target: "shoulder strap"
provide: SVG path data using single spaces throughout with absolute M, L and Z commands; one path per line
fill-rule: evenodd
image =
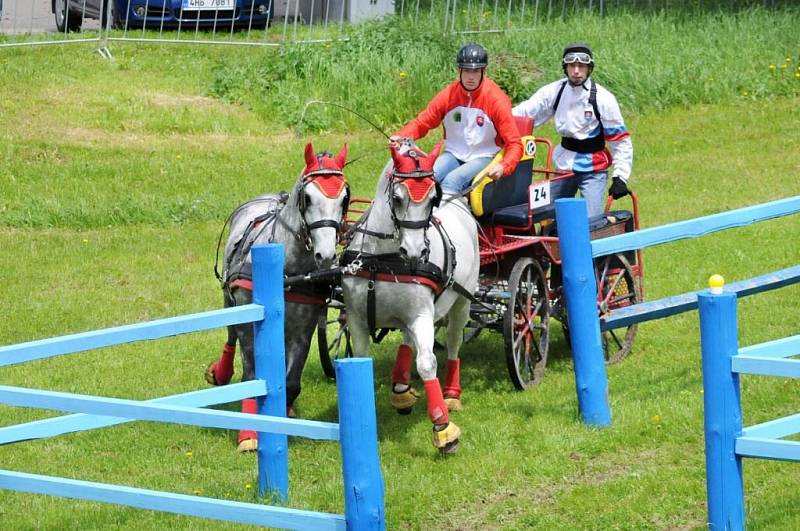
M 596 117 L 600 124 L 601 128 L 603 127 L 601 117 L 597 103 L 597 88 L 596 84 L 593 79 L 590 79 L 590 89 L 589 102 L 592 106 Z
M 553 114 L 555 114 L 559 105 L 564 89 L 567 83 L 567 81 L 563 81 L 559 89 L 554 103 L 552 109 Z

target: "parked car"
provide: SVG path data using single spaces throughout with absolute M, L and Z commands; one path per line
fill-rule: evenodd
M 50 0 L 57 28 L 60 32 L 71 31 L 80 31 L 84 19 L 101 19 L 104 25 L 107 17 L 107 3 L 111 1 L 111 20 L 114 28 L 149 28 L 153 29 L 166 28 L 230 28 L 232 24 L 240 28 L 265 28 L 272 17 L 272 8 L 273 0 Z

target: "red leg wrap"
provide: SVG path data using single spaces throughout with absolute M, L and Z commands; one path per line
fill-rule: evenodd
M 460 398 L 462 390 L 460 386 L 460 359 L 456 359 L 452 360 L 447 360 L 447 370 L 444 388 L 444 396 L 448 398 Z
M 427 405 L 429 417 L 433 424 L 446 424 L 449 422 L 448 409 L 443 397 L 439 380 L 435 378 L 430 380 L 424 380 L 423 382 L 427 398 Z
M 412 350 L 409 345 L 401 344 L 398 348 L 395 365 L 394 366 L 391 373 L 391 379 L 392 383 L 410 384 L 410 374 L 412 358 Z
M 223 348 L 221 356 L 214 364 L 212 370 L 215 379 L 218 385 L 225 385 L 229 383 L 233 375 L 234 369 L 233 365 L 235 353 L 235 345 L 230 345 L 226 343 Z
M 251 398 L 252 399 L 242 399 L 242 407 L 241 409 L 242 413 L 253 414 L 257 414 L 257 405 L 256 400 Z M 257 439 L 257 432 L 250 430 L 240 430 L 238 440 L 240 444 L 243 440 L 252 439 Z

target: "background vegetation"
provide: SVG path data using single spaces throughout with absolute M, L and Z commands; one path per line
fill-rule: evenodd
M 385 161 L 384 139 L 357 118 L 332 108 L 310 107 L 302 120 L 304 102 L 316 98 L 344 103 L 390 130 L 411 117 L 440 86 L 453 78 L 452 56 L 463 40 L 390 22 L 359 27 L 347 43 L 275 50 L 123 44 L 114 47 L 115 61 L 107 61 L 80 44 L 54 48 L 0 50 L 0 152 L 0 345 L 215 308 L 222 300 L 212 270 L 216 238 L 226 215 L 240 202 L 256 194 L 290 187 L 301 167 L 304 142 L 332 150 L 347 142 L 356 161 L 346 169 L 357 194 L 372 197 L 376 173 Z M 441 459 L 430 444 L 430 425 L 421 406 L 409 417 L 398 417 L 388 404 L 388 375 L 398 336 L 391 335 L 375 349 L 380 446 L 389 529 L 469 529 L 703 529 L 706 520 L 699 335 L 695 313 L 642 325 L 631 358 L 608 369 L 613 426 L 602 430 L 587 429 L 578 419 L 572 364 L 556 323 L 551 360 L 542 386 L 525 393 L 515 392 L 507 378 L 500 338 L 486 333 L 462 349 L 466 410 L 455 419 L 465 431 L 459 454 Z M 490 74 L 501 80 L 517 101 L 560 73 L 557 61 L 562 43 L 579 38 L 591 41 L 598 53 L 597 79 L 617 93 L 637 148 L 632 185 L 641 196 L 644 226 L 653 226 L 800 194 L 800 102 L 796 32 L 800 11 L 789 9 L 708 15 L 694 22 L 663 14 L 576 19 L 533 32 L 478 37 L 493 54 Z M 255 456 L 235 454 L 234 433 L 143 423 L 0 447 L 2 468 L 247 501 L 254 500 Z M 80 393 L 143 399 L 203 388 L 202 369 L 217 355 L 225 334 L 219 331 L 102 350 L 0 369 L 0 383 Z M 647 250 L 646 287 L 650 300 L 702 288 L 710 274 L 720 272 L 731 282 L 800 263 L 797 221 L 792 217 Z M 237 526 L 106 505 L 0 491 L 0 523 L 7 529 L 233 529 Z M 800 524 L 797 463 L 745 461 L 748 526 L 753 529 L 796 529 Z M 342 512 L 340 460 L 335 444 L 293 440 L 290 447 L 290 507 Z M 796 286 L 741 300 L 739 310 L 742 346 L 798 333 L 799 290 Z M 798 412 L 800 381 L 747 377 L 742 387 L 746 425 Z M 336 420 L 335 387 L 325 380 L 312 349 L 297 410 L 305 419 Z M 0 425 L 9 425 L 54 413 L 0 406 Z

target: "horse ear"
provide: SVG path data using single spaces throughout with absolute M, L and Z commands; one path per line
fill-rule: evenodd
M 306 168 L 310 170 L 314 167 L 315 164 L 319 164 L 318 163 L 311 141 L 305 145 L 305 154 Z
M 393 160 L 395 169 L 398 169 L 402 162 L 402 157 L 398 152 L 394 145 L 390 145 L 389 148 L 391 156 Z
M 346 163 L 347 159 L 347 144 L 345 143 L 340 151 L 335 158 L 335 163 L 339 169 L 343 169 Z

